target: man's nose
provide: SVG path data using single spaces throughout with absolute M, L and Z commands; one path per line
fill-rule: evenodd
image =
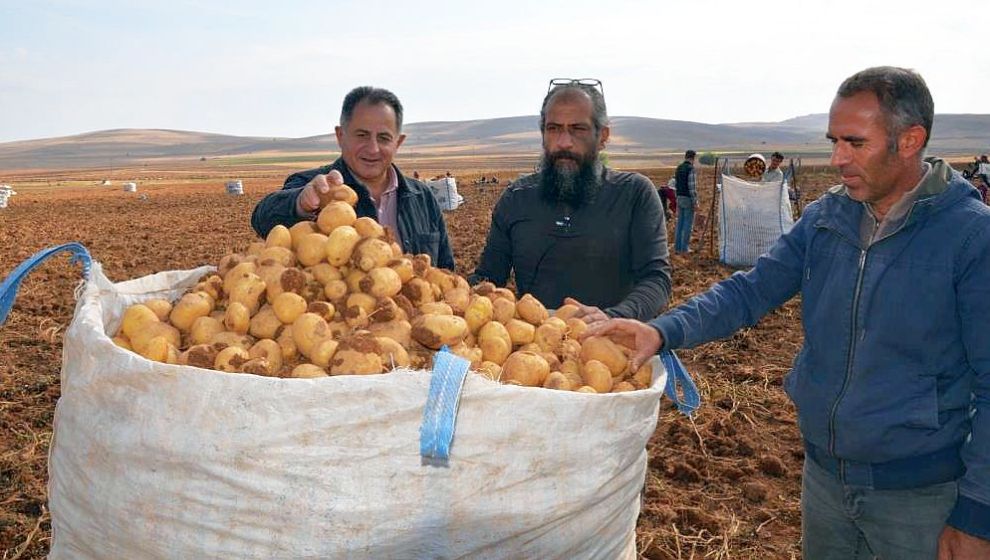
M 848 147 L 841 142 L 837 142 L 833 147 L 832 154 L 830 162 L 832 166 L 841 166 L 850 162 L 850 151 Z
M 569 131 L 565 129 L 558 134 L 557 141 L 558 148 L 563 149 L 567 149 L 573 146 L 573 138 Z

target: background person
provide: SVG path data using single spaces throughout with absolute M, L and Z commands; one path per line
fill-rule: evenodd
M 979 202 L 973 188 L 942 159 L 922 157 L 931 132 L 934 112 L 932 98 L 921 76 L 909 70 L 882 66 L 857 73 L 841 84 L 830 110 L 828 137 L 833 143 L 832 164 L 839 169 L 843 182 L 807 207 L 801 219 L 748 272 L 739 272 L 648 324 L 618 318 L 592 325 L 586 335 L 612 334 L 635 346 L 634 368 L 658 350 L 690 347 L 733 334 L 800 293 L 805 341 L 783 386 L 795 404 L 806 451 L 802 497 L 802 528 L 805 559 L 881 558 L 958 560 L 990 558 L 990 347 L 984 337 L 990 330 L 990 209 Z
M 652 318 L 667 305 L 670 294 L 670 269 L 663 211 L 656 189 L 649 179 L 637 173 L 619 172 L 605 167 L 598 158 L 610 134 L 603 95 L 595 86 L 569 81 L 551 88 L 543 101 L 540 122 L 544 152 L 539 172 L 516 180 L 502 193 L 493 212 L 491 226 L 480 261 L 470 280 L 472 284 L 486 280 L 503 287 L 513 272 L 518 294 L 530 293 L 550 309 L 567 302 L 581 305 L 579 316 L 588 321 L 610 317 Z
M 675 177 L 676 205 L 678 209 L 675 230 L 675 239 L 674 250 L 678 253 L 688 253 L 690 249 L 690 240 L 692 232 L 695 212 L 698 199 L 696 183 L 696 175 L 694 164 L 696 152 L 690 149 L 685 152 L 684 161 L 675 169 Z
M 335 127 L 335 134 L 342 156 L 329 165 L 292 174 L 285 181 L 282 189 L 269 194 L 256 205 L 252 215 L 252 228 L 264 238 L 275 225 L 291 226 L 302 220 L 315 220 L 320 205 L 317 191 L 328 192 L 330 184 L 348 184 L 358 193 L 358 202 L 355 209 L 358 217 L 372 217 L 391 231 L 407 254 L 429 254 L 435 266 L 454 269 L 454 261 L 442 212 L 431 190 L 419 180 L 405 177 L 391 161 L 406 137 L 401 132 L 403 109 L 397 97 L 388 90 L 366 86 L 353 89 L 344 98 L 339 125 Z
M 763 174 L 761 180 L 763 182 L 769 182 L 782 183 L 784 179 L 784 175 L 783 171 L 780 167 L 783 161 L 784 157 L 780 152 L 775 151 L 771 156 L 770 162 L 768 168 Z

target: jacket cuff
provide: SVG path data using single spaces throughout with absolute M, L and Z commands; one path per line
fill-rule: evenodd
M 960 494 L 955 505 L 946 523 L 954 528 L 970 535 L 990 541 L 990 505 L 979 502 Z
M 647 323 L 654 328 L 660 333 L 663 343 L 659 350 L 671 350 L 680 347 L 683 341 L 683 333 L 676 319 L 668 314 L 664 314 Z

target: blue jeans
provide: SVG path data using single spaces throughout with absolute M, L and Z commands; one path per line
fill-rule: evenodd
M 691 197 L 677 196 L 677 220 L 675 230 L 675 238 L 674 251 L 682 253 L 688 251 L 690 242 L 694 219 L 694 201 Z
M 936 560 L 938 539 L 957 498 L 957 483 L 953 481 L 921 488 L 898 490 L 876 490 L 868 487 L 844 485 L 837 477 L 822 468 L 810 458 L 805 458 L 802 488 L 802 520 L 803 556 L 805 560 L 864 560 L 878 558 L 882 560 Z

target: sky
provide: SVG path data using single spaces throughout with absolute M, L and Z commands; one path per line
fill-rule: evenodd
M 491 0 L 484 2 L 337 0 L 308 1 L 112 0 L 0 0 L 0 142 L 60 136 L 116 128 L 163 128 L 262 137 L 303 137 L 329 133 L 337 120 L 343 95 L 358 84 L 384 87 L 398 94 L 405 108 L 405 122 L 453 121 L 537 114 L 550 78 L 597 78 L 602 81 L 609 114 L 717 123 L 778 121 L 807 114 L 826 112 L 840 81 L 859 70 L 874 65 L 906 66 L 920 72 L 932 91 L 937 113 L 990 113 L 990 71 L 986 0 L 917 1 L 807 0 L 799 2 L 719 0 L 669 1 L 621 0 L 583 1 Z

